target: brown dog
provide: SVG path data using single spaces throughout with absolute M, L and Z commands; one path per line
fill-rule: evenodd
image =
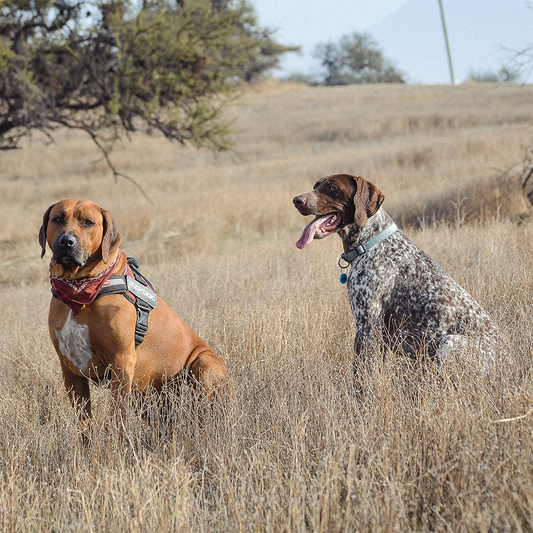
M 165 383 L 184 371 L 210 395 L 226 376 L 225 362 L 159 298 L 149 313 L 148 329 L 142 343 L 136 349 L 135 342 L 137 308 L 121 294 L 110 294 L 95 298 L 95 294 L 111 275 L 122 275 L 127 267 L 125 254 L 118 248 L 121 238 L 109 213 L 92 202 L 69 199 L 53 204 L 45 213 L 39 235 L 39 241 L 44 257 L 47 241 L 54 254 L 50 264 L 50 278 L 57 297 L 52 298 L 49 313 L 49 328 L 52 341 L 59 356 L 65 386 L 75 407 L 80 410 L 82 431 L 88 427 L 91 415 L 89 380 L 99 381 L 105 376 L 110 377 L 110 386 L 121 417 L 125 408 L 125 401 L 131 390 L 145 390 L 152 387 L 159 391 Z

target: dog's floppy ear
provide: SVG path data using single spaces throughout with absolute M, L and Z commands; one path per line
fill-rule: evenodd
M 354 177 L 356 184 L 356 191 L 354 197 L 354 207 L 355 205 L 354 221 L 359 227 L 363 227 L 369 218 L 375 214 L 381 206 L 385 198 L 383 193 L 374 185 L 361 177 Z
M 46 211 L 43 216 L 43 222 L 41 227 L 39 231 L 39 243 L 42 249 L 41 252 L 41 258 L 43 258 L 46 252 L 47 238 L 46 233 L 47 235 L 47 229 L 49 220 L 49 216 L 52 209 L 56 204 L 52 204 Z
M 102 209 L 104 231 L 102 241 L 102 259 L 104 263 L 107 263 L 109 258 L 109 254 L 117 249 L 121 241 L 121 237 L 113 220 L 109 212 Z

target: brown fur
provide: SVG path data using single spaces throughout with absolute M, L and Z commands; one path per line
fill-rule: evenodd
M 148 331 L 143 343 L 135 350 L 134 335 L 136 320 L 136 309 L 122 294 L 99 297 L 73 318 L 69 306 L 52 297 L 49 315 L 50 337 L 59 356 L 65 386 L 74 405 L 80 408 L 82 429 L 87 429 L 91 416 L 89 379 L 101 378 L 107 372 L 111 377 L 111 388 L 120 416 L 125 408 L 125 400 L 132 389 L 145 390 L 152 387 L 159 391 L 165 383 L 185 370 L 211 396 L 226 375 L 225 362 L 197 335 L 158 297 L 157 309 L 150 311 Z M 50 272 L 57 277 L 76 279 L 93 276 L 104 270 L 116 257 L 119 251 L 120 235 L 109 213 L 90 201 L 63 200 L 51 206 L 45 213 L 39 235 L 43 257 L 46 251 L 46 243 L 52 250 L 62 235 L 72 235 L 79 244 L 79 257 L 87 257 L 85 264 L 59 263 L 53 258 L 50 264 Z M 58 336 L 68 322 L 76 331 L 87 331 L 91 355 L 86 365 L 80 365 L 61 350 Z M 126 256 L 122 253 L 113 274 L 123 274 L 126 264 Z

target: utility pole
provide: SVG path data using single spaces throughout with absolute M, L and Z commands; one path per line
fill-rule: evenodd
M 439 3 L 442 23 L 445 41 L 449 65 L 451 80 L 451 84 L 455 86 L 455 80 L 454 75 L 451 55 L 448 38 L 443 7 L 442 0 L 439 0 Z

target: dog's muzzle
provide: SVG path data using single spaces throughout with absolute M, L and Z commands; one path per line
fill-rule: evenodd
M 52 248 L 54 261 L 58 264 L 73 264 L 82 267 L 86 263 L 88 255 L 84 251 L 77 237 L 71 233 L 64 233 L 58 237 L 54 243 Z

